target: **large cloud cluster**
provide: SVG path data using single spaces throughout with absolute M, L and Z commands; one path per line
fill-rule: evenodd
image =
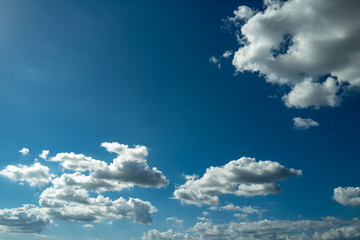
M 331 0 L 323 1 L 301 0 L 290 0 L 285 2 L 277 1 L 264 1 L 265 9 L 257 12 L 246 6 L 240 6 L 229 19 L 239 29 L 237 37 L 242 46 L 234 53 L 233 64 L 238 72 L 250 71 L 257 72 L 265 77 L 266 81 L 274 84 L 285 85 L 290 88 L 290 92 L 284 95 L 282 99 L 287 107 L 304 108 L 311 107 L 318 108 L 324 106 L 338 106 L 344 93 L 357 89 L 360 85 L 360 69 L 358 65 L 360 58 L 360 24 L 360 16 L 358 12 L 360 1 L 343 1 Z
M 232 240 L 252 240 L 256 239 L 273 240 L 281 240 L 285 239 L 290 240 L 309 240 L 313 239 L 322 240 L 333 240 L 356 239 L 360 238 L 360 223 L 359 219 L 355 219 L 348 221 L 332 217 L 327 217 L 320 220 L 300 220 L 296 221 L 280 220 L 269 220 L 238 222 L 232 222 L 225 224 L 215 224 L 211 222 L 199 222 L 187 231 L 192 233 L 188 237 L 188 239 L 213 240 L 223 239 Z M 143 234 L 143 240 L 168 239 L 178 239 L 176 238 L 162 238 L 157 236 L 175 236 L 184 234 L 169 230 L 166 232 L 160 232 L 154 229 Z
M 184 203 L 201 206 L 205 204 L 210 205 L 215 205 L 220 203 L 218 195 L 227 194 L 233 194 L 239 196 L 250 196 L 274 194 L 280 193 L 282 190 L 276 181 L 285 179 L 292 176 L 299 176 L 302 174 L 302 170 L 288 169 L 277 162 L 269 161 L 257 161 L 253 158 L 243 157 L 239 159 L 231 161 L 223 166 L 219 167 L 215 167 L 211 166 L 201 178 L 196 178 L 196 176 L 188 177 L 187 182 L 174 191 L 174 198 L 179 199 Z
M 26 182 L 33 186 L 44 187 L 52 183 L 40 193 L 39 206 L 25 205 L 21 208 L 0 210 L 0 229 L 12 232 L 38 233 L 45 229 L 47 225 L 51 223 L 51 219 L 58 219 L 75 222 L 92 222 L 104 219 L 131 219 L 135 222 L 147 224 L 152 222 L 152 213 L 158 210 L 149 202 L 134 198 L 125 199 L 121 197 L 114 200 L 104 196 L 100 193 L 108 191 L 120 191 L 125 188 L 130 188 L 136 186 L 157 188 L 166 186 L 169 182 L 159 169 L 149 167 L 146 159 L 148 152 L 146 146 L 137 146 L 133 148 L 119 143 L 104 143 L 100 145 L 110 152 L 116 153 L 117 157 L 109 164 L 104 161 L 93 159 L 82 154 L 68 153 L 59 153 L 52 157 L 48 158 L 49 151 L 45 152 L 43 159 L 54 162 L 59 162 L 65 172 L 58 177 L 50 173 L 50 169 L 37 162 L 30 166 L 20 165 L 10 165 L 0 172 L 1 175 L 15 181 Z

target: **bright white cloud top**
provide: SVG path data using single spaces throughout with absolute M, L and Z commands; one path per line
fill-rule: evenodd
M 25 205 L 21 208 L 7 209 L 0 210 L 0 229 L 11 232 L 38 233 L 45 229 L 52 221 L 57 219 L 74 222 L 89 222 L 100 221 L 104 219 L 131 219 L 135 222 L 146 224 L 153 222 L 152 213 L 158 211 L 150 202 L 131 197 L 127 200 L 121 196 L 114 200 L 99 193 L 109 191 L 120 191 L 125 188 L 137 186 L 144 187 L 165 187 L 169 182 L 160 170 L 149 167 L 145 158 L 148 154 L 147 148 L 143 146 L 136 146 L 132 148 L 126 145 L 115 143 L 105 143 L 101 144 L 110 152 L 114 152 L 118 155 L 112 163 L 108 164 L 104 161 L 93 159 L 82 154 L 68 153 L 58 153 L 48 161 L 59 162 L 65 171 L 73 171 L 69 173 L 65 172 L 58 177 L 50 173 L 50 169 L 37 162 L 30 166 L 20 165 L 10 165 L 0 172 L 1 175 L 15 181 L 26 182 L 33 186 L 44 187 L 52 183 L 40 193 L 39 206 Z M 49 151 L 43 151 L 41 155 L 46 159 Z
M 312 127 L 316 127 L 319 126 L 319 123 L 310 118 L 306 118 L 296 117 L 293 119 L 294 128 L 300 130 L 304 130 L 308 129 Z
M 303 174 L 301 170 L 290 169 L 286 168 L 277 162 L 269 161 L 257 161 L 253 158 L 243 157 L 239 159 L 231 161 L 223 166 L 219 167 L 211 167 L 206 169 L 206 173 L 200 178 L 193 176 L 187 178 L 187 182 L 174 191 L 174 198 L 178 199 L 187 204 L 194 204 L 200 206 L 205 205 L 215 205 L 221 203 L 218 196 L 224 194 L 231 194 L 239 196 L 252 196 L 274 194 L 280 193 L 282 190 L 280 186 L 276 181 L 285 179 L 292 176 L 299 176 Z
M 241 26 L 238 36 L 241 47 L 234 53 L 233 64 L 238 72 L 250 71 L 259 73 L 265 77 L 266 81 L 270 83 L 289 86 L 291 91 L 284 95 L 282 99 L 287 107 L 302 108 L 312 107 L 317 108 L 324 106 L 336 107 L 340 104 L 342 96 L 347 92 L 352 91 L 360 86 L 360 69 L 358 65 L 360 61 L 360 50 L 358 46 L 360 39 L 360 16 L 358 12 L 360 1 L 328 1 L 292 0 L 283 3 L 279 1 L 264 1 L 266 7 L 264 11 L 256 12 L 246 6 L 241 6 L 234 12 L 235 16 L 229 18 L 237 27 Z
M 344 187 L 339 187 L 334 189 L 334 194 L 333 196 L 334 200 L 341 204 L 345 206 L 350 206 L 354 207 L 356 206 L 360 206 L 360 187 L 350 187 L 342 188 Z

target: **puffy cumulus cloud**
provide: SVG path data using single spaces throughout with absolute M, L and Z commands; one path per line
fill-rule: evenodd
M 253 158 L 243 157 L 239 159 L 231 161 L 223 166 L 219 167 L 211 167 L 207 169 L 205 174 L 200 178 L 196 178 L 196 176 L 187 179 L 186 183 L 180 186 L 174 193 L 174 198 L 181 200 L 183 203 L 194 204 L 200 206 L 205 204 L 210 205 L 215 205 L 220 203 L 218 196 L 224 194 L 233 194 L 239 196 L 250 196 L 274 194 L 280 193 L 283 189 L 274 181 L 283 180 L 292 176 L 299 176 L 302 174 L 302 170 L 289 169 L 276 162 L 270 161 L 257 161 Z
M 49 173 L 49 168 L 40 164 L 41 163 L 34 163 L 33 165 L 29 166 L 21 165 L 21 164 L 16 166 L 14 165 L 8 165 L 4 170 L 0 171 L 0 175 L 7 177 L 12 180 L 16 181 L 25 182 L 29 183 L 32 186 L 36 186 L 41 188 L 47 185 L 52 179 L 53 175 Z
M 241 6 L 234 12 L 234 16 L 227 18 L 238 28 L 237 37 L 242 46 L 234 53 L 233 64 L 238 72 L 250 71 L 257 72 L 265 77 L 266 81 L 275 84 L 290 86 L 290 92 L 284 95 L 283 100 L 287 107 L 304 108 L 311 107 L 318 108 L 324 106 L 334 107 L 339 105 L 343 94 L 358 88 L 360 84 L 360 69 L 358 65 L 360 58 L 360 50 L 359 46 L 360 38 L 360 15 L 358 14 L 360 7 L 360 1 L 338 1 L 334 0 L 324 1 L 298 0 L 280 1 L 264 0 L 265 10 L 256 12 L 246 6 Z
M 24 156 L 28 154 L 29 154 L 29 149 L 27 148 L 22 148 L 22 149 L 18 151 Z
M 78 172 L 84 172 L 88 171 L 91 173 L 86 177 L 78 174 L 74 175 L 66 175 L 66 179 L 62 179 L 74 185 L 78 183 L 83 186 L 86 185 L 94 190 L 100 191 L 109 190 L 119 190 L 131 186 L 136 185 L 144 187 L 165 187 L 169 182 L 159 169 L 155 168 L 156 167 L 151 168 L 148 166 L 146 158 L 148 154 L 147 147 L 138 145 L 131 149 L 128 145 L 120 144 L 115 142 L 111 143 L 106 142 L 101 144 L 108 152 L 116 153 L 118 157 L 114 159 L 112 163 L 108 164 L 104 161 L 93 159 L 82 154 L 68 153 L 59 153 L 54 157 L 50 158 L 49 161 L 59 162 L 64 168 Z M 121 184 L 117 183 L 121 180 Z
M 275 240 L 308 240 L 313 239 L 324 240 L 357 239 L 359 235 L 360 223 L 358 219 L 347 221 L 332 217 L 328 217 L 318 221 L 314 220 L 301 220 L 297 221 L 279 220 L 269 220 L 238 222 L 232 222 L 224 224 L 215 224 L 211 222 L 197 222 L 192 228 L 188 229 L 190 239 L 211 240 L 225 239 L 230 240 L 252 240 L 256 239 Z M 145 239 L 163 239 L 161 238 L 156 238 L 156 234 L 154 238 L 142 238 Z M 161 234 L 156 230 L 150 230 L 159 234 Z M 176 234 L 171 230 L 172 235 Z M 143 235 L 145 236 L 151 232 L 149 232 Z
M 293 119 L 294 128 L 300 130 L 305 130 L 311 128 L 309 127 L 314 127 L 319 126 L 319 123 L 310 118 L 306 118 L 296 117 Z
M 7 209 L 0 209 L 0 230 L 9 232 L 18 233 L 39 233 L 45 229 L 51 222 L 51 221 L 44 210 L 34 205 L 26 204 L 21 207 L 17 208 Z
M 39 157 L 45 160 L 46 160 L 50 152 L 49 150 L 43 150 L 41 154 L 39 154 Z
M 135 148 L 130 148 L 126 145 L 121 144 L 117 143 L 102 143 L 101 146 L 106 148 L 107 151 L 116 153 L 119 156 L 112 161 L 114 162 L 102 168 L 97 169 L 92 175 L 97 178 L 111 180 L 116 180 L 145 187 L 162 187 L 167 186 L 169 182 L 163 174 L 156 167 L 150 168 L 148 165 L 146 159 L 148 152 L 146 147 L 137 145 Z
M 153 229 L 143 234 L 142 240 L 180 240 L 195 239 L 188 234 L 184 233 L 175 232 L 171 229 L 165 232 L 161 232 L 157 231 L 159 230 Z
M 347 187 L 345 188 L 341 187 L 337 187 L 339 188 L 335 188 L 334 191 L 333 199 L 339 203 L 346 206 L 350 206 L 354 207 L 356 206 L 360 206 L 360 187 Z

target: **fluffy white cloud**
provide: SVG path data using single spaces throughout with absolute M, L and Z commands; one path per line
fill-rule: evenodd
M 123 219 L 125 218 L 132 219 L 136 222 L 147 224 L 152 222 L 152 218 L 151 213 L 156 212 L 156 208 L 151 205 L 151 203 L 137 199 L 131 198 L 127 201 L 121 197 L 116 200 L 111 200 L 110 198 L 99 195 L 95 198 L 89 197 L 89 193 L 84 189 L 78 189 L 70 187 L 60 188 L 56 188 L 50 187 L 42 192 L 39 203 L 53 219 L 58 219 L 77 222 L 82 221 L 89 222 L 98 221 L 104 219 Z
M 169 182 L 163 174 L 156 167 L 150 168 L 148 165 L 146 159 L 148 152 L 146 147 L 137 145 L 135 148 L 130 148 L 126 145 L 121 144 L 117 143 L 102 143 L 101 147 L 105 147 L 107 151 L 117 153 L 118 157 L 114 159 L 112 163 L 96 170 L 92 175 L 97 178 L 101 179 L 112 180 L 116 180 L 131 184 L 134 184 L 145 187 L 162 187 L 167 186 Z
M 51 222 L 44 210 L 40 208 L 33 205 L 27 204 L 22 207 L 9 209 L 0 209 L 0 230 L 3 231 L 18 233 L 39 233 L 45 229 Z
M 56 154 L 56 156 L 49 159 L 49 161 L 60 162 L 61 166 L 66 169 L 83 172 L 84 171 L 90 171 L 106 167 L 107 164 L 105 162 L 88 157 L 82 154 L 76 154 L 72 152 L 70 153 L 60 153 Z
M 231 161 L 225 165 L 220 167 L 211 167 L 207 169 L 205 174 L 200 178 L 188 178 L 187 182 L 174 191 L 174 198 L 179 199 L 184 203 L 193 204 L 200 206 L 204 204 L 211 205 L 219 204 L 219 200 L 218 196 L 224 194 L 232 194 L 240 196 L 250 196 L 274 194 L 281 192 L 281 187 L 274 181 L 283 180 L 292 176 L 299 176 L 302 174 L 302 170 L 289 169 L 276 162 L 268 161 L 257 161 L 253 158 L 243 157 L 239 159 Z
M 310 127 L 314 127 L 319 126 L 319 123 L 310 118 L 304 119 L 306 118 L 296 117 L 294 118 L 293 119 L 294 128 L 296 129 L 301 130 L 309 129 Z
M 339 203 L 346 206 L 350 206 L 354 207 L 356 206 L 360 206 L 360 187 L 350 187 L 342 188 L 344 187 L 339 187 L 334 189 L 334 193 L 333 198 Z
M 328 217 L 318 221 L 312 220 L 289 221 L 285 220 L 270 220 L 238 222 L 232 222 L 225 224 L 215 224 L 211 222 L 199 222 L 187 231 L 192 233 L 188 235 L 189 239 L 212 240 L 226 239 L 227 240 L 252 240 L 256 239 L 273 240 L 328 240 L 350 239 L 354 240 L 358 238 L 360 233 L 360 223 L 359 219 L 355 219 L 348 221 L 332 217 Z M 167 232 L 159 232 L 156 230 L 152 230 L 144 234 L 143 240 L 154 239 L 163 239 L 156 236 L 166 235 Z M 176 233 L 172 229 L 168 239 L 173 239 L 171 236 L 182 233 Z M 154 232 L 153 238 L 144 238 L 145 236 L 149 236 Z
M 27 148 L 22 148 L 19 152 L 24 156 L 28 154 L 29 154 L 29 149 Z
M 142 240 L 180 240 L 195 239 L 188 234 L 181 233 L 177 232 L 175 232 L 171 229 L 165 232 L 159 232 L 158 230 L 154 229 L 153 229 L 143 234 Z
M 45 160 L 46 160 L 50 152 L 49 150 L 43 150 L 41 154 L 39 154 L 39 157 Z
M 290 86 L 290 92 L 283 97 L 286 106 L 300 108 L 328 106 L 334 107 L 339 105 L 343 93 L 358 88 L 360 84 L 360 69 L 358 65 L 360 58 L 360 50 L 359 46 L 360 38 L 360 16 L 358 12 L 360 5 L 360 1 L 332 1 L 290 0 L 285 2 L 268 0 L 264 1 L 265 11 L 255 12 L 247 6 L 241 6 L 234 12 L 234 16 L 228 18 L 236 27 L 240 27 L 237 37 L 242 46 L 234 53 L 233 64 L 238 72 L 250 71 L 259 73 L 264 76 L 267 82 Z
M 29 183 L 32 186 L 43 187 L 47 185 L 52 179 L 53 175 L 49 173 L 49 168 L 40 164 L 41 163 L 34 163 L 33 165 L 29 166 L 21 165 L 21 164 L 16 166 L 12 165 L 8 165 L 4 170 L 0 171 L 0 175 L 7 177 L 12 180 L 16 181 L 25 182 Z
M 138 145 L 130 149 L 128 145 L 120 144 L 115 142 L 111 143 L 106 142 L 101 144 L 108 152 L 116 153 L 118 157 L 114 159 L 112 163 L 108 164 L 104 161 L 93 159 L 82 154 L 68 153 L 59 153 L 54 157 L 50 158 L 49 161 L 60 162 L 65 169 L 81 172 L 89 171 L 90 175 L 86 177 L 78 174 L 74 175 L 65 175 L 69 183 L 86 185 L 92 189 L 99 191 L 112 190 L 116 190 L 135 185 L 146 187 L 165 187 L 169 182 L 163 174 L 156 167 L 150 168 L 148 165 L 146 159 L 148 152 L 146 147 Z

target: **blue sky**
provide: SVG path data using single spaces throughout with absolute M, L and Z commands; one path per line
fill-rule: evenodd
M 356 1 L 319 1 L 315 3 L 310 1 L 167 1 L 19 1 L 0 2 L 0 105 L 1 113 L 0 124 L 2 153 L 0 171 L 0 239 L 148 239 L 335 239 L 358 239 L 360 235 L 360 186 L 358 149 L 360 128 L 359 96 L 360 74 L 358 66 L 360 51 L 359 18 L 356 13 L 360 6 Z M 112 185 L 112 189 L 102 190 L 79 184 L 60 183 L 61 177 L 77 175 L 88 177 L 86 181 Z M 70 197 L 84 197 L 86 204 Z M 43 150 L 50 150 L 48 155 L 39 156 Z M 220 201 L 209 203 L 203 199 L 216 199 Z M 252 228 L 258 235 L 243 230 Z M 316 226 L 310 232 L 306 224 Z M 106 201 L 113 207 L 105 210 Z

